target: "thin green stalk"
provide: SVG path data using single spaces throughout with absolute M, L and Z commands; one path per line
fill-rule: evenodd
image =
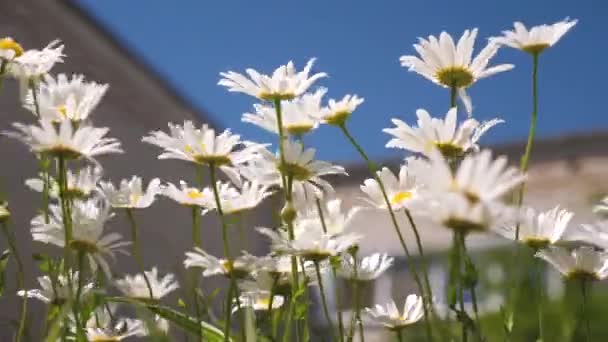
M 197 247 L 202 248 L 202 243 L 200 227 L 200 208 L 196 206 L 192 206 L 191 210 L 192 212 L 192 238 L 194 246 Z
M 147 287 L 149 292 L 150 299 L 153 299 L 153 291 L 149 280 L 146 274 L 143 259 L 140 248 L 139 243 L 138 229 L 136 221 L 131 208 L 126 208 L 126 213 L 130 224 L 131 230 L 132 240 L 132 253 L 135 258 L 139 268 L 144 278 Z
M 428 268 L 420 235 L 414 220 L 409 210 L 405 209 L 404 211 L 407 217 L 409 223 L 415 236 L 418 252 L 421 258 L 422 270 L 423 279 L 425 284 L 426 289 L 426 293 L 429 298 L 433 298 L 432 288 L 430 282 L 428 275 Z
M 8 243 L 9 248 L 11 253 L 15 259 L 17 268 L 17 284 L 19 289 L 23 291 L 27 291 L 25 287 L 25 282 L 24 269 L 22 261 L 19 253 L 17 247 L 16 238 L 12 230 L 10 230 L 6 220 L 2 220 L 2 229 L 4 233 Z M 24 334 L 26 324 L 27 310 L 27 296 L 23 295 L 21 299 L 21 309 L 19 323 L 16 338 L 16 342 L 21 342 Z
M 43 210 L 45 222 L 47 225 L 50 221 L 49 205 L 50 197 L 50 180 L 49 167 L 50 161 L 47 155 L 42 154 L 40 157 L 40 162 L 43 181 L 43 189 L 42 193 L 43 199 Z
M 199 288 L 201 275 L 200 270 L 195 269 L 191 272 L 192 280 L 192 289 L 195 312 L 198 322 L 201 327 L 200 341 L 204 340 L 202 332 L 202 316 L 200 299 L 197 290 Z M 201 215 L 200 208 L 196 206 L 192 206 L 191 210 L 192 212 L 192 238 L 194 246 L 202 249 L 201 224 Z M 202 188 L 204 183 L 204 169 L 203 165 L 197 165 L 195 168 L 197 181 L 199 188 Z
M 412 258 L 406 243 L 401 232 L 400 227 L 389 199 L 384 184 L 377 174 L 375 166 L 353 136 L 350 133 L 345 124 L 339 126 L 344 135 L 355 148 L 366 162 L 367 168 L 378 184 L 389 213 L 394 229 L 398 236 L 400 244 L 406 255 L 408 260 L 412 260 Z M 410 263 L 408 268 L 416 283 L 422 296 L 425 305 L 423 305 L 424 313 L 425 327 L 428 341 L 432 341 L 432 335 L 428 312 L 429 306 L 429 300 L 433 300 L 425 295 L 424 287 L 417 272 L 416 267 L 414 263 Z
M 354 279 L 353 283 L 354 291 L 355 316 L 355 323 L 358 327 L 359 332 L 360 342 L 364 342 L 365 338 L 364 337 L 364 328 L 363 323 L 361 319 L 361 305 L 360 300 L 359 293 L 361 282 L 358 277 L 358 263 L 357 254 L 355 251 L 352 255 L 353 259 L 353 267 Z
M 588 293 L 587 286 L 588 286 L 587 281 L 585 278 L 581 278 L 580 280 L 582 300 L 582 316 L 585 326 L 585 341 L 589 341 L 589 337 L 591 336 L 590 331 L 590 325 L 587 308 L 588 297 Z
M 74 300 L 73 311 L 76 322 L 77 332 L 79 339 L 84 337 L 85 335 L 82 324 L 80 323 L 82 318 L 82 313 L 80 310 L 80 300 L 83 287 L 84 283 L 85 274 L 84 270 L 85 252 L 79 249 L 78 254 L 77 262 L 78 266 L 78 278 L 76 294 Z
M 314 265 L 317 278 L 319 287 L 321 300 L 324 313 L 326 319 L 328 324 L 328 328 L 332 336 L 332 340 L 337 341 L 337 338 L 336 338 L 332 320 L 329 311 L 326 298 L 322 277 L 320 270 L 319 262 L 314 260 Z
M 72 240 L 72 233 L 71 214 L 67 196 L 67 175 L 66 162 L 63 156 L 59 155 L 58 159 L 60 198 L 62 213 L 62 217 L 64 228 L 64 269 L 66 273 L 66 279 L 70 280 L 71 276 L 70 270 L 71 266 L 71 257 L 70 244 Z
M 32 92 L 34 105 L 35 112 L 38 118 L 40 119 L 41 117 L 37 91 L 35 82 L 33 81 L 29 81 L 29 86 Z
M 458 107 L 457 106 L 456 99 L 457 93 L 457 89 L 455 86 L 451 86 L 453 87 L 450 87 L 450 108 Z
M 528 169 L 529 161 L 531 157 L 532 147 L 534 141 L 538 114 L 538 88 L 537 81 L 539 53 L 533 53 L 532 89 L 533 95 L 533 105 L 528 138 L 524 154 L 521 159 L 521 163 L 520 168 L 522 172 L 526 172 Z M 525 183 L 523 183 L 520 189 L 518 200 L 518 206 L 522 206 L 525 192 Z M 519 240 L 519 224 L 516 228 L 515 236 L 516 240 Z
M 3 87 L 3 83 L 5 75 L 7 62 L 5 59 L 1 59 L 0 68 L 0 94 L 1 94 Z
M 397 337 L 397 339 L 399 342 L 403 342 L 404 341 L 402 333 L 403 329 L 399 329 L 395 330 L 395 333 Z
M 538 258 L 537 263 L 536 271 L 537 279 L 538 295 L 537 293 L 538 300 L 537 311 L 538 315 L 539 341 L 544 341 L 543 318 L 543 311 L 544 313 L 543 307 L 544 303 L 543 284 L 544 283 L 543 279 L 543 275 L 544 267 L 542 259 Z

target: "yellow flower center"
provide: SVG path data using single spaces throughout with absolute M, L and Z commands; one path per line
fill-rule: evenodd
M 6 50 L 10 50 L 14 51 L 15 57 L 17 57 L 21 56 L 24 52 L 24 51 L 21 45 L 16 42 L 11 38 L 2 38 L 4 39 L 0 39 L 0 49 Z
M 571 271 L 566 275 L 566 278 L 571 279 L 587 280 L 594 281 L 600 280 L 600 279 L 596 273 L 583 270 L 579 269 L 575 269 Z
M 464 88 L 468 87 L 472 84 L 474 80 L 474 76 L 468 68 L 460 66 L 453 66 L 444 68 L 437 71 L 435 76 L 438 81 L 443 85 L 447 87 Z
M 312 175 L 310 171 L 307 168 L 297 164 L 287 163 L 280 165 L 278 165 L 278 169 L 283 173 L 292 176 L 295 180 L 302 181 L 307 181 Z
M 412 198 L 412 193 L 408 191 L 401 191 L 394 194 L 391 199 L 391 204 L 400 204 L 404 201 Z
M 535 250 L 546 248 L 550 243 L 549 239 L 541 237 L 531 236 L 527 237 L 522 237 L 522 242 L 527 245 L 531 248 Z
M 470 221 L 462 218 L 452 217 L 445 221 L 443 224 L 447 227 L 456 231 L 460 231 L 466 233 L 473 231 L 483 231 L 487 228 L 485 225 L 475 222 Z
M 522 47 L 522 50 L 529 53 L 534 54 L 539 54 L 543 51 L 550 46 L 549 44 L 541 43 L 537 44 L 533 44 L 525 46 Z
M 134 193 L 130 195 L 130 203 L 133 204 L 137 204 L 140 199 L 142 194 Z
M 185 152 L 189 154 L 193 154 L 194 152 L 194 151 L 193 147 L 189 144 L 187 144 L 184 148 Z
M 289 134 L 299 136 L 297 135 L 302 135 L 309 132 L 313 127 L 313 125 L 309 124 L 295 124 L 291 125 L 286 125 L 285 127 L 287 131 Z
M 449 142 L 443 142 L 437 141 L 433 143 L 434 145 L 446 159 L 451 160 L 459 158 L 464 154 L 464 150 L 460 146 L 453 144 Z
M 59 113 L 63 118 L 67 118 L 67 107 L 65 105 L 61 105 L 57 107 L 58 114 Z
M 352 113 L 348 111 L 337 111 L 339 112 L 332 113 L 332 115 L 326 118 L 325 117 L 325 122 L 330 125 L 338 126 L 343 125 L 350 115 Z
M 102 335 L 103 336 L 93 336 L 91 340 L 89 341 L 94 342 L 118 342 L 121 340 L 117 337 L 114 337 Z
M 83 240 L 71 240 L 69 243 L 69 247 L 77 251 L 81 251 L 86 253 L 93 254 L 97 253 L 99 250 L 96 244 L 93 243 L 89 241 Z
M 187 196 L 191 199 L 194 200 L 204 197 L 203 193 L 197 189 L 192 189 L 187 192 Z
M 267 308 L 270 303 L 270 297 L 262 297 L 264 298 L 259 298 L 256 303 L 257 305 L 263 308 Z
M 291 93 L 277 93 L 265 92 L 262 92 L 258 93 L 258 98 L 269 101 L 282 100 L 290 100 L 294 98 L 295 98 L 295 94 Z

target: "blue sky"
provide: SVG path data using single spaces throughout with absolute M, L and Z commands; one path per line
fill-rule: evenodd
M 449 102 L 447 91 L 400 67 L 397 59 L 404 54 L 412 54 L 416 37 L 437 34 L 444 30 L 458 37 L 467 28 L 479 27 L 477 52 L 487 38 L 513 26 L 512 22 L 517 20 L 529 25 L 549 23 L 568 17 L 579 19 L 579 24 L 555 46 L 542 56 L 539 69 L 540 117 L 538 132 L 543 137 L 607 129 L 608 120 L 604 102 L 608 90 L 607 34 L 608 2 L 600 0 L 568 1 L 561 0 L 459 1 L 355 1 L 335 0 L 283 1 L 274 0 L 242 1 L 231 0 L 217 1 L 192 0 L 175 2 L 156 0 L 77 0 L 80 4 L 197 107 L 206 111 L 221 123 L 249 139 L 272 143 L 274 137 L 258 128 L 240 121 L 242 113 L 251 110 L 254 98 L 229 92 L 216 85 L 221 71 L 242 71 L 249 66 L 266 73 L 292 59 L 299 68 L 311 57 L 318 57 L 315 70 L 326 72 L 331 76 L 318 84 L 329 88 L 329 97 L 340 98 L 347 93 L 355 93 L 367 99 L 350 121 L 351 130 L 376 159 L 400 156 L 402 152 L 383 148 L 389 137 L 380 130 L 390 125 L 390 118 L 397 117 L 413 123 L 416 108 L 426 108 L 435 116 L 444 116 Z M 492 63 L 514 63 L 515 70 L 480 81 L 469 90 L 475 106 L 474 116 L 481 120 L 500 116 L 508 122 L 490 133 L 483 142 L 494 143 L 521 140 L 527 136 L 530 108 L 530 57 L 518 51 L 506 48 L 499 51 Z M 334 127 L 323 127 L 305 140 L 307 144 L 317 147 L 321 158 L 348 162 L 358 156 Z

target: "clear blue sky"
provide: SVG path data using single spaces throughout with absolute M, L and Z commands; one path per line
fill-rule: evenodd
M 351 129 L 375 158 L 398 157 L 401 152 L 383 148 L 389 137 L 380 130 L 390 125 L 390 118 L 398 117 L 412 123 L 417 108 L 427 108 L 434 116 L 445 115 L 448 101 L 448 92 L 399 66 L 398 59 L 402 54 L 411 54 L 417 37 L 446 31 L 458 36 L 467 28 L 479 27 L 477 51 L 488 37 L 512 27 L 512 22 L 518 20 L 530 25 L 553 22 L 568 17 L 579 19 L 579 24 L 554 47 L 542 56 L 539 69 L 540 103 L 540 136 L 608 129 L 608 114 L 604 105 L 608 92 L 608 39 L 608 2 L 603 0 L 567 1 L 563 0 L 457 1 L 348 1 L 344 0 L 284 1 L 272 0 L 242 1 L 78 0 L 89 11 L 197 107 L 209 112 L 217 121 L 250 139 L 269 142 L 274 138 L 254 126 L 240 122 L 241 114 L 252 109 L 253 98 L 228 92 L 216 85 L 221 71 L 242 71 L 249 66 L 266 73 L 292 59 L 299 68 L 311 57 L 317 57 L 316 71 L 325 71 L 331 76 L 318 84 L 328 87 L 330 97 L 338 98 L 347 93 L 356 93 L 367 99 L 350 121 Z M 501 115 L 508 123 L 491 132 L 484 141 L 491 143 L 521 140 L 527 135 L 530 106 L 530 57 L 520 52 L 504 48 L 492 62 L 516 64 L 515 70 L 479 81 L 469 91 L 474 103 L 476 119 L 486 119 Z M 355 159 L 357 155 L 333 127 L 323 127 L 305 140 L 308 144 L 319 147 L 321 158 L 344 161 Z

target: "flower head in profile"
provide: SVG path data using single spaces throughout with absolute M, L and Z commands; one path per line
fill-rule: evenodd
M 117 139 L 104 137 L 110 130 L 107 128 L 98 128 L 85 124 L 76 126 L 69 120 L 63 121 L 57 126 L 50 121 L 46 120 L 40 120 L 38 125 L 26 125 L 19 123 L 12 123 L 16 131 L 4 132 L 4 135 L 15 138 L 28 145 L 32 152 L 37 153 L 48 154 L 54 156 L 61 156 L 66 159 L 85 158 L 94 161 L 93 157 L 106 154 L 123 152 Z
M 260 184 L 282 186 L 281 177 L 281 172 L 294 179 L 294 187 L 305 185 L 306 191 L 315 192 L 331 192 L 333 189 L 330 184 L 320 177 L 327 175 L 338 174 L 347 175 L 343 167 L 334 165 L 328 162 L 315 160 L 314 157 L 316 151 L 312 148 L 305 149 L 301 142 L 286 140 L 283 142 L 284 150 L 284 163 L 282 163 L 279 152 L 274 154 L 264 148 L 259 150 L 246 166 L 240 169 L 241 173 L 246 179 L 257 180 Z
M 251 274 L 256 268 L 259 261 L 259 258 L 247 253 L 245 253 L 233 259 L 221 259 L 211 255 L 196 246 L 192 252 L 186 252 L 186 259 L 184 262 L 185 268 L 191 268 L 198 267 L 203 269 L 202 275 L 206 277 L 214 275 L 223 275 L 227 277 L 233 276 L 238 279 L 243 278 Z
M 393 264 L 394 258 L 390 257 L 386 254 L 380 253 L 374 253 L 374 254 L 358 259 L 353 258 L 351 255 L 345 255 L 342 259 L 340 266 L 337 271 L 340 276 L 347 279 L 352 279 L 362 281 L 369 281 L 377 278 L 389 268 Z
M 118 233 L 106 233 L 105 228 L 106 222 L 112 217 L 107 206 L 98 199 L 92 199 L 85 201 L 75 201 L 71 213 L 72 238 L 69 242 L 69 246 L 76 251 L 85 251 L 91 266 L 94 270 L 99 266 L 108 276 L 112 275 L 106 257 L 114 258 L 116 253 L 129 254 L 124 248 L 131 243 L 122 240 L 122 235 Z M 31 222 L 31 231 L 33 240 L 61 247 L 65 247 L 65 236 L 62 211 L 59 205 L 50 205 L 50 221 L 46 224 L 44 215 L 38 215 Z
M 162 159 L 179 159 L 199 164 L 217 167 L 221 170 L 236 184 L 240 184 L 240 177 L 236 168 L 250 159 L 255 151 L 263 146 L 247 141 L 241 141 L 239 136 L 226 130 L 217 136 L 214 129 L 205 124 L 200 129 L 195 127 L 192 121 L 185 121 L 183 125 L 169 124 L 169 134 L 162 131 L 154 131 L 141 140 L 160 147 L 165 151 L 157 158 Z
M 23 106 L 39 117 L 54 122 L 60 122 L 67 119 L 74 121 L 79 121 L 86 120 L 90 114 L 97 106 L 108 89 L 108 85 L 94 82 L 86 82 L 83 75 L 72 75 L 71 80 L 66 74 L 60 74 L 55 78 L 49 75 L 44 75 L 44 81 L 40 83 L 36 90 L 37 94 L 36 97 L 30 89 Z
M 569 229 L 564 240 L 567 242 L 573 242 L 597 247 L 608 251 L 608 221 L 603 220 L 590 224 L 583 224 L 579 226 L 575 226 L 571 229 Z
M 135 319 L 125 318 L 120 318 L 114 323 L 111 322 L 104 326 L 96 325 L 93 327 L 86 327 L 85 330 L 86 336 L 88 341 L 97 342 L 107 342 L 105 341 L 118 342 L 133 336 L 142 337 L 147 336 L 147 330 L 143 321 Z
M 269 101 L 278 100 L 287 100 L 292 99 L 306 92 L 309 87 L 317 80 L 328 75 L 325 73 L 317 73 L 310 76 L 309 75 L 315 59 L 310 59 L 302 71 L 297 72 L 294 65 L 291 61 L 286 65 L 282 65 L 273 72 L 270 76 L 262 74 L 253 69 L 247 69 L 246 71 L 249 77 L 243 75 L 232 71 L 219 73 L 223 77 L 217 84 L 227 87 L 229 92 L 241 92 L 260 99 Z
M 406 299 L 403 310 L 401 313 L 393 300 L 384 306 L 377 305 L 373 308 L 366 308 L 365 310 L 374 321 L 391 330 L 399 330 L 419 321 L 424 316 L 423 302 L 422 298 L 413 294 L 409 294 Z
M 18 291 L 17 295 L 37 299 L 45 303 L 55 305 L 61 305 L 65 303 L 70 299 L 71 289 L 77 287 L 79 276 L 79 272 L 76 271 L 71 273 L 69 279 L 64 275 L 58 275 L 54 284 L 49 276 L 42 276 L 37 278 L 40 288 L 24 291 Z M 90 294 L 94 287 L 94 283 L 84 283 L 81 290 L 81 295 L 83 299 Z
M 267 185 L 262 185 L 257 180 L 243 182 L 240 188 L 236 188 L 226 183 L 220 183 L 220 201 L 222 208 L 224 214 L 234 214 L 253 209 L 259 205 L 262 201 L 273 193 Z
M 605 279 L 608 275 L 608 253 L 604 251 L 596 251 L 593 247 L 583 246 L 570 251 L 564 248 L 552 246 L 538 251 L 535 256 L 543 259 L 552 265 L 565 277 L 571 279 L 600 280 Z
M 514 239 L 515 235 L 516 227 L 519 226 L 519 240 L 523 243 L 535 249 L 544 248 L 559 241 L 563 237 L 574 214 L 557 206 L 552 209 L 547 211 L 538 213 L 537 211 L 531 208 L 527 208 L 522 214 L 521 218 L 515 222 L 511 223 L 500 228 L 497 232 L 507 238 Z
M 327 90 L 326 88 L 320 88 L 313 93 L 307 93 L 301 96 L 288 101 L 283 102 L 281 106 L 281 112 L 283 131 L 294 136 L 299 136 L 308 133 L 318 127 L 318 117 L 322 110 L 321 101 Z M 255 113 L 245 113 L 241 121 L 251 123 L 275 134 L 279 134 L 276 109 L 272 106 L 261 104 L 254 104 Z
M 24 51 L 23 47 L 16 41 L 10 37 L 0 38 L 0 63 L 5 63 L 8 61 L 10 61 L 16 57 L 23 55 Z
M 272 277 L 266 272 L 262 272 L 262 274 L 257 274 L 254 281 L 250 280 L 244 280 L 238 284 L 241 291 L 241 296 L 239 297 L 239 301 L 242 307 L 249 307 L 256 311 L 264 311 L 269 309 L 269 307 L 273 310 L 281 307 L 285 303 L 285 298 L 280 293 L 280 284 L 274 281 Z M 271 307 L 271 293 L 273 293 L 272 305 Z
M 54 40 L 41 50 L 33 49 L 21 53 L 13 59 L 9 66 L 9 72 L 16 78 L 22 81 L 22 88 L 26 89 L 29 81 L 38 81 L 41 76 L 48 74 L 48 73 L 56 63 L 63 62 L 63 56 L 64 58 L 63 49 L 64 47 L 59 40 Z
M 442 32 L 438 38 L 432 35 L 425 39 L 419 37 L 419 43 L 413 45 L 419 56 L 404 56 L 400 58 L 401 65 L 419 74 L 442 87 L 457 89 L 469 113 L 471 112 L 470 100 L 464 90 L 480 79 L 488 77 L 501 72 L 507 71 L 513 68 L 513 64 L 504 64 L 488 67 L 490 60 L 497 52 L 499 45 L 491 42 L 481 50 L 477 56 L 473 59 L 473 50 L 477 33 L 477 29 L 466 30 L 456 44 L 452 38 L 447 32 Z
M 318 206 L 309 207 L 299 213 L 294 222 L 294 232 L 296 236 L 300 234 L 306 234 L 310 231 L 315 231 L 319 230 L 324 231 L 331 235 L 337 235 L 348 231 L 351 226 L 352 227 L 356 214 L 363 208 L 354 206 L 347 211 L 342 209 L 342 199 L 332 199 L 330 200 L 320 200 Z M 323 220 L 321 220 L 321 214 L 322 212 Z
M 215 206 L 214 195 L 211 189 L 205 188 L 201 190 L 195 187 L 191 187 L 184 181 L 180 181 L 179 187 L 171 183 L 167 183 L 167 186 L 162 187 L 161 194 L 184 206 L 194 206 L 204 208 L 212 208 Z
M 338 255 L 345 251 L 360 241 L 362 237 L 358 234 L 352 233 L 332 234 L 323 232 L 321 229 L 313 229 L 296 235 L 294 240 L 290 240 L 284 233 L 266 228 L 256 228 L 260 233 L 270 238 L 273 251 L 278 253 L 299 256 L 305 259 L 317 262 L 322 261 L 332 256 Z
M 151 180 L 145 190 L 142 183 L 142 178 L 137 176 L 132 176 L 132 179 L 122 179 L 118 187 L 116 187 L 110 182 L 100 182 L 99 185 L 102 192 L 110 205 L 115 208 L 147 208 L 154 202 L 156 195 L 161 192 L 161 188 L 160 179 L 156 178 Z
M 97 183 L 100 179 L 102 175 L 102 170 L 97 167 L 89 166 L 79 169 L 77 173 L 67 170 L 67 190 L 65 194 L 67 197 L 79 199 L 85 199 L 91 197 L 97 190 Z M 40 175 L 40 178 L 32 178 L 25 181 L 26 186 L 35 191 L 40 192 L 44 192 L 44 182 L 43 175 Z M 52 198 L 59 198 L 60 194 L 59 187 L 59 183 L 53 178 L 49 176 L 49 196 Z
M 433 149 L 437 149 L 447 158 L 460 158 L 467 152 L 471 150 L 478 150 L 477 142 L 488 130 L 497 124 L 505 121 L 496 118 L 482 123 L 472 118 L 468 119 L 457 125 L 457 109 L 454 107 L 447 112 L 445 119 L 431 117 L 429 113 L 423 109 L 419 109 L 415 112 L 418 118 L 418 127 L 413 127 L 398 119 L 391 119 L 396 127 L 384 129 L 383 131 L 395 137 L 387 143 L 386 147 L 401 148 L 415 153 L 419 153 L 428 157 Z
M 292 271 L 292 257 L 285 255 L 278 255 L 270 254 L 270 255 L 260 258 L 253 276 L 255 280 L 255 288 L 270 290 L 274 284 L 276 294 L 290 295 L 291 285 L 293 280 Z M 299 260 L 299 257 L 296 257 L 297 265 L 297 271 L 301 278 L 299 279 L 308 279 L 310 283 L 316 281 L 316 274 L 313 262 L 308 260 Z M 243 281 L 243 286 L 248 281 Z
M 577 20 L 566 19 L 550 25 L 533 26 L 529 31 L 522 22 L 514 22 L 514 30 L 510 31 L 503 31 L 503 36 L 491 38 L 491 40 L 498 44 L 507 46 L 533 54 L 539 54 L 547 48 L 552 46 L 558 42 L 572 27 L 576 25 Z
M 608 214 L 608 196 L 607 196 L 603 198 L 602 199 L 599 204 L 595 205 L 593 208 L 593 212 L 597 214 L 603 215 L 604 214 Z
M 154 267 L 149 271 L 145 271 L 146 276 L 150 284 L 152 291 L 152 296 L 150 296 L 150 291 L 142 274 L 130 275 L 126 275 L 124 278 L 115 280 L 115 285 L 125 296 L 142 299 L 150 299 L 159 300 L 180 287 L 173 274 L 170 273 L 161 278 L 156 267 Z
M 330 125 L 339 126 L 344 125 L 350 116 L 357 108 L 360 105 L 364 102 L 364 99 L 359 97 L 356 95 L 349 95 L 344 96 L 341 100 L 337 101 L 334 99 L 330 99 L 327 107 L 323 109 L 320 113 L 319 119 L 323 120 L 323 122 Z
M 411 208 L 420 202 L 419 190 L 420 186 L 414 175 L 409 169 L 407 165 L 401 165 L 398 177 L 394 175 L 392 171 L 385 167 L 375 173 L 380 180 L 384 187 L 392 208 L 396 210 L 407 208 Z M 365 199 L 368 203 L 374 207 L 382 209 L 386 209 L 387 205 L 379 183 L 375 178 L 365 179 L 363 186 L 361 184 L 361 190 L 367 195 Z

